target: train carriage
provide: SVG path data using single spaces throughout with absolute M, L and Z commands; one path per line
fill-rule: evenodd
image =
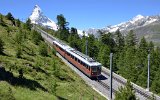
M 90 57 L 74 49 L 62 42 L 58 40 L 54 41 L 53 40 L 53 45 L 58 53 L 71 63 L 85 74 L 89 77 L 92 78 L 96 78 L 101 75 L 101 64 L 98 62 L 94 60 Z

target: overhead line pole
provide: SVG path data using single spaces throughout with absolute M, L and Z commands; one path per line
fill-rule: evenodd
M 113 53 L 110 53 L 110 100 L 112 100 L 112 62 L 113 58 L 112 60 L 113 56 Z
M 86 55 L 88 55 L 88 39 L 86 37 Z
M 149 91 L 150 81 L 150 52 L 148 55 L 148 74 L 147 87 L 147 91 Z

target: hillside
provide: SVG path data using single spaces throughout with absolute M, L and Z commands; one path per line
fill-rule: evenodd
M 43 99 L 49 100 L 53 100 L 57 99 L 64 100 L 70 99 L 68 100 L 82 99 L 83 97 L 83 100 L 96 99 L 100 100 L 105 99 L 102 97 L 96 92 L 85 84 L 85 82 L 73 71 L 62 62 L 59 58 L 54 55 L 55 51 L 47 46 L 43 40 L 38 40 L 42 38 L 34 31 L 32 29 L 31 31 L 27 29 L 27 24 L 20 22 L 20 25 L 17 24 L 18 20 L 14 19 L 15 24 L 13 21 L 7 19 L 6 17 L 2 16 L 2 19 L 5 24 L 4 25 L 0 24 L 0 38 L 3 42 L 4 46 L 4 49 L 2 54 L 0 54 L 0 98 L 6 100 L 45 100 Z M 42 48 L 47 48 L 47 54 L 41 51 L 46 50 Z

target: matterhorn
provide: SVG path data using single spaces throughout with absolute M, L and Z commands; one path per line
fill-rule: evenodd
M 56 23 L 44 15 L 41 9 L 38 5 L 35 5 L 34 9 L 33 9 L 32 13 L 29 17 L 29 18 L 31 21 L 31 23 L 39 25 L 44 27 L 47 28 L 55 30 L 57 30 L 57 26 Z

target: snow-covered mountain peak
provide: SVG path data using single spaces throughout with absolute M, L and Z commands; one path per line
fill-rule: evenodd
M 39 6 L 37 5 L 35 5 L 33 10 L 31 16 L 29 17 L 32 23 L 36 24 L 36 20 L 41 16 L 41 10 Z
M 41 12 L 41 8 L 37 5 L 34 6 L 34 11 L 32 12 Z
M 129 22 L 134 23 L 145 18 L 145 17 L 141 15 L 137 15 L 137 16 L 133 18 L 133 19 Z
M 57 27 L 56 23 L 44 15 L 41 9 L 38 5 L 35 5 L 33 10 L 32 13 L 29 18 L 30 18 L 31 22 L 31 23 L 40 25 L 45 27 L 48 28 L 55 30 L 57 30 Z
M 139 15 L 136 16 L 132 19 L 135 20 L 139 20 L 145 17 L 143 16 L 139 14 Z

